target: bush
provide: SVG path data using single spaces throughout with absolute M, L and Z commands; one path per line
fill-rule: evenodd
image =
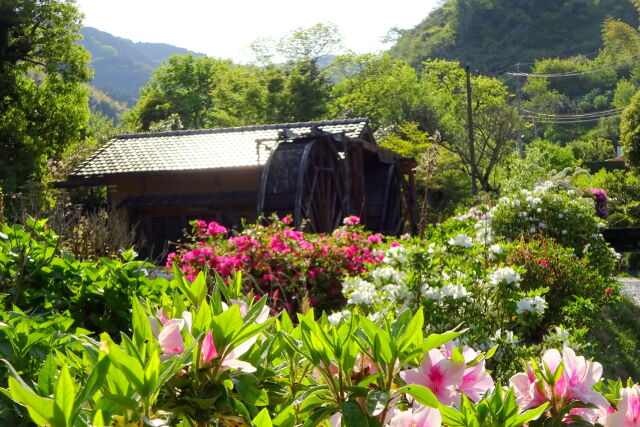
M 596 216 L 596 202 L 591 191 L 569 187 L 567 182 L 546 181 L 531 190 L 522 190 L 510 197 L 501 198 L 492 211 L 493 218 L 492 225 L 494 232 L 514 241 L 522 238 L 529 240 L 540 236 L 552 238 L 561 245 L 573 249 L 576 256 L 586 258 L 589 262 L 589 266 L 595 269 L 603 276 L 609 276 L 614 270 L 616 260 L 600 232 L 607 225 Z
M 630 102 L 623 112 L 620 123 L 620 133 L 621 143 L 623 147 L 623 155 L 629 164 L 637 170 L 640 170 L 640 91 L 632 97 Z
M 119 259 L 102 258 L 97 261 L 80 261 L 60 249 L 60 237 L 48 227 L 46 220 L 27 219 L 27 225 L 0 225 L 0 290 L 6 296 L 4 301 L 6 309 L 15 306 L 33 311 L 48 312 L 53 310 L 60 313 L 68 311 L 78 326 L 93 330 L 102 330 L 112 332 L 126 330 L 130 322 L 130 313 L 123 301 L 127 301 L 134 295 L 152 297 L 167 287 L 168 283 L 164 278 L 149 278 L 149 272 L 156 268 L 152 264 L 136 260 L 134 250 L 122 251 Z
M 225 279 L 242 270 L 245 292 L 269 296 L 271 307 L 305 311 L 310 306 L 326 309 L 337 308 L 344 304 L 340 283 L 344 275 L 355 276 L 368 270 L 369 265 L 378 263 L 382 258 L 382 235 L 365 232 L 359 224 L 358 217 L 345 218 L 345 226 L 336 230 L 330 235 L 305 234 L 292 228 L 290 218 L 286 217 L 280 220 L 274 217 L 268 225 L 248 225 L 238 235 L 229 237 L 226 229 L 215 222 L 194 221 L 191 241 L 167 257 L 167 268 L 174 263 L 192 280 L 200 271 L 214 270 Z
M 497 386 L 486 366 L 496 349 L 483 353 L 455 341 L 464 335 L 460 332 L 424 335 L 424 311 L 391 313 L 373 321 L 356 313 L 350 318 L 331 324 L 324 315 L 316 320 L 313 312 L 298 316 L 297 327 L 284 311 L 278 318 L 270 317 L 265 298 L 257 301 L 243 296 L 241 281 L 226 284 L 217 279 L 208 296 L 208 280 L 200 273 L 191 284 L 178 272 L 173 282 L 176 291 L 159 305 L 133 299 L 132 335 L 123 334 L 120 346 L 107 334 L 101 334 L 100 342 L 88 340 L 81 347 L 61 349 L 42 366 L 35 381 L 26 380 L 11 367 L 6 394 L 17 404 L 24 405 L 34 423 L 56 426 L 89 425 L 221 425 L 290 426 L 300 424 L 422 426 L 441 427 L 561 425 L 569 419 L 580 425 L 618 425 L 639 386 L 601 381 L 602 365 L 579 356 L 569 348 L 548 350 L 509 378 L 506 387 Z
M 540 238 L 529 241 L 521 240 L 507 250 L 506 259 L 507 264 L 521 267 L 526 271 L 522 274 L 520 285 L 524 291 L 536 290 L 542 287 L 547 289 L 545 295 L 548 306 L 544 316 L 545 320 L 540 325 L 540 330 L 530 332 L 535 336 L 542 336 L 552 325 L 567 324 L 578 324 L 582 326 L 589 323 L 593 316 L 586 318 L 575 318 L 568 313 L 570 318 L 565 318 L 566 307 L 573 305 L 576 300 L 589 300 L 592 305 L 601 306 L 607 301 L 618 287 L 617 282 L 590 267 L 586 259 L 577 257 L 570 248 L 565 248 L 548 238 Z
M 592 175 L 582 174 L 574 177 L 573 182 L 576 186 L 584 188 L 597 188 L 605 190 L 609 200 L 608 207 L 609 215 L 606 220 L 611 227 L 629 227 L 640 226 L 640 177 L 636 174 L 630 171 L 618 170 L 609 171 L 601 170 Z

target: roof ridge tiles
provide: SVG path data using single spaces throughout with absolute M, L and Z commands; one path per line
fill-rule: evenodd
M 158 132 L 152 132 L 128 134 L 122 134 L 114 135 L 112 139 L 130 139 L 145 138 L 162 137 L 181 136 L 226 133 L 254 131 L 267 130 L 284 129 L 299 128 L 315 126 L 342 125 L 364 123 L 369 123 L 369 118 L 351 118 L 353 119 L 330 120 L 302 122 L 274 124 L 235 127 L 191 130 L 185 130 Z

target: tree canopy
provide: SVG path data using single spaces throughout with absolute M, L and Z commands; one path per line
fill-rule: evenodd
M 71 0 L 8 0 L 0 3 L 0 150 L 4 153 L 0 158 L 0 185 L 10 193 L 15 191 L 28 180 L 41 178 L 45 161 L 60 155 L 67 145 L 79 139 L 89 116 L 87 90 L 82 84 L 90 78 L 90 72 L 86 67 L 89 58 L 87 53 L 78 43 L 81 15 Z

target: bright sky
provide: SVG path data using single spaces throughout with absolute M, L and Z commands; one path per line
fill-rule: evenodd
M 76 0 L 85 17 L 84 24 L 115 35 L 135 41 L 167 43 L 212 56 L 233 59 L 238 62 L 245 62 L 251 58 L 248 46 L 258 38 L 270 37 L 276 40 L 298 27 L 309 27 L 319 22 L 332 22 L 338 26 L 343 37 L 345 48 L 360 53 L 372 52 L 389 48 L 380 41 L 391 27 L 411 28 L 421 21 L 438 4 L 439 0 L 326 0 L 322 1 L 284 0 L 222 0 Z

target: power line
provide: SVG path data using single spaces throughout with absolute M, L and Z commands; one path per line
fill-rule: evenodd
M 527 120 L 531 120 L 535 123 L 562 124 L 568 124 L 585 123 L 598 121 L 602 119 L 616 118 L 620 117 L 620 113 L 614 113 L 616 114 L 605 115 L 597 117 L 586 118 L 572 119 L 556 119 L 540 117 L 531 116 L 527 116 L 523 117 Z
M 640 58 L 636 58 L 626 63 L 622 63 L 615 66 L 605 66 L 592 68 L 587 70 L 579 71 L 574 71 L 563 73 L 537 74 L 515 72 L 508 72 L 504 74 L 512 76 L 519 76 L 535 78 L 549 78 L 570 77 L 582 75 L 587 74 L 591 74 L 596 73 L 601 71 L 617 69 L 640 61 Z
M 588 113 L 580 114 L 549 114 L 523 109 L 524 113 L 530 113 L 526 115 L 542 116 L 552 118 L 583 118 L 599 116 L 604 116 L 613 114 L 621 112 L 624 108 L 616 108 L 614 109 Z

